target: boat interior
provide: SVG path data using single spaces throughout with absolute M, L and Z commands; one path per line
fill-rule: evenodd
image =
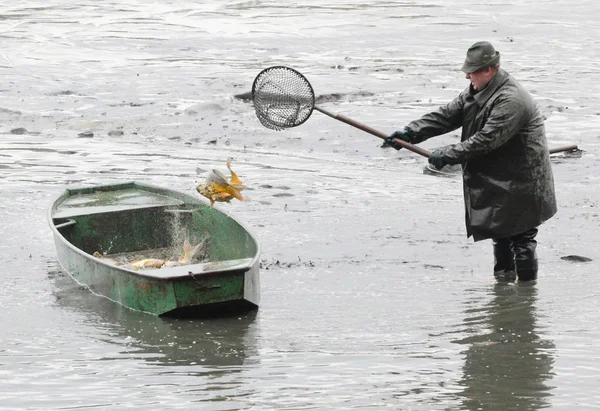
M 186 263 L 157 269 L 143 268 L 138 272 L 163 277 L 187 275 L 192 271 L 201 272 L 229 269 L 251 263 L 258 251 L 258 243 L 235 219 L 193 197 L 159 188 L 129 183 L 98 188 L 69 190 L 55 202 L 51 212 L 52 223 L 65 240 L 83 252 L 101 259 L 114 262 L 117 256 L 129 255 L 133 258 L 164 258 L 169 249 L 182 255 L 185 242 L 193 246 L 202 243 L 202 252 Z

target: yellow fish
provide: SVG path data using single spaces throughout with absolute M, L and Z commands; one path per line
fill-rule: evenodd
M 215 169 L 209 174 L 205 184 L 201 184 L 196 187 L 196 190 L 205 197 L 210 200 L 211 209 L 215 202 L 225 202 L 229 203 L 233 198 L 243 201 L 244 199 L 241 192 L 245 187 L 236 173 L 232 171 L 230 164 L 232 159 L 230 157 L 226 163 L 231 175 L 229 181 L 227 179 L 222 173 Z
M 129 265 L 135 270 L 136 270 L 147 268 L 160 268 L 164 266 L 165 264 L 165 260 L 156 259 L 152 258 L 148 258 L 136 261 L 129 263 Z

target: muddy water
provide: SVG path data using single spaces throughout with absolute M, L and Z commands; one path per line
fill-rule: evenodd
M 600 373 L 597 277 L 599 213 L 598 141 L 600 125 L 597 10 L 596 1 L 501 2 L 443 1 L 418 2 L 306 1 L 289 4 L 269 1 L 147 2 L 132 0 L 106 2 L 26 1 L 0 6 L 0 70 L 0 227 L 1 283 L 0 409 L 191 409 L 214 410 L 327 409 L 593 409 L 598 404 L 597 383 Z M 491 244 L 465 239 L 460 178 L 423 175 L 424 159 L 411 153 L 380 149 L 378 139 L 316 112 L 302 127 L 277 133 L 261 127 L 248 101 L 234 97 L 248 92 L 258 71 L 275 63 L 293 66 L 308 77 L 326 109 L 351 117 L 387 133 L 452 98 L 467 85 L 459 69 L 466 48 L 478 39 L 492 40 L 503 57 L 503 66 L 531 90 L 544 114 L 551 148 L 573 142 L 585 151 L 581 157 L 553 157 L 560 213 L 541 227 L 539 236 L 540 280 L 535 284 L 497 284 L 491 277 Z M 192 192 L 208 169 L 222 168 L 231 155 L 234 169 L 247 184 L 250 202 L 221 205 L 250 226 L 263 246 L 262 303 L 256 314 L 230 319 L 195 321 L 164 320 L 125 310 L 78 287 L 59 267 L 46 220 L 46 209 L 66 187 L 136 180 Z M 429 149 L 455 141 L 453 133 L 423 144 Z M 593 258 L 587 263 L 564 260 L 569 254 Z

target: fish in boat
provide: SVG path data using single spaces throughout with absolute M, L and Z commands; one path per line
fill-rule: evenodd
M 191 245 L 191 244 L 186 237 L 183 246 L 183 255 L 178 258 L 178 263 L 182 265 L 189 264 L 190 262 L 202 247 L 203 247 L 207 240 L 207 238 L 203 239 L 201 242 L 194 246 Z
M 161 268 L 165 265 L 166 261 L 164 260 L 152 258 L 148 258 L 140 260 L 139 260 L 129 263 L 130 266 L 135 270 L 145 269 L 152 268 Z
M 244 202 L 245 199 L 240 192 L 246 188 L 242 183 L 238 176 L 231 168 L 231 158 L 228 158 L 226 165 L 230 172 L 230 176 L 229 180 L 219 171 L 215 169 L 207 176 L 206 183 L 198 185 L 196 189 L 201 195 L 209 199 L 211 208 L 212 208 L 215 202 L 225 202 L 229 203 L 234 198 Z
M 121 265 L 121 263 L 117 261 L 107 257 L 99 252 L 97 251 L 96 250 L 93 254 L 93 256 L 102 260 L 108 263 L 115 265 Z
M 185 238 L 183 246 L 183 255 L 178 257 L 178 261 L 170 260 L 165 260 L 153 258 L 147 258 L 135 261 L 128 264 L 130 266 L 135 270 L 157 268 L 163 268 L 172 267 L 189 264 L 194 257 L 203 246 L 207 240 L 206 238 L 195 246 L 191 244 L 187 238 Z

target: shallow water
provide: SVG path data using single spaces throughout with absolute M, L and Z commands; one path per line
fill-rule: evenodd
M 595 1 L 514 1 L 506 3 L 459 1 L 404 2 L 306 1 L 291 4 L 269 1 L 168 2 L 117 1 L 109 2 L 26 1 L 0 7 L 0 68 L 4 77 L 0 90 L 0 252 L 3 258 L 1 281 L 0 409 L 185 409 L 226 410 L 305 409 L 595 409 L 600 401 L 596 386 L 600 373 L 597 276 L 598 247 L 595 240 L 600 223 L 597 167 L 600 121 L 600 87 L 597 81 L 598 9 Z M 291 65 L 307 76 L 324 107 L 388 133 L 450 99 L 467 85 L 459 69 L 467 46 L 480 39 L 489 39 L 502 54 L 502 65 L 532 91 L 544 113 L 550 147 L 574 143 L 584 150 L 582 157 L 555 156 L 553 162 L 560 213 L 542 226 L 538 237 L 541 272 L 537 284 L 497 284 L 491 277 L 491 244 L 465 239 L 460 177 L 444 178 L 423 174 L 424 159 L 410 152 L 381 149 L 377 138 L 317 113 L 299 128 L 278 132 L 262 128 L 249 101 L 234 96 L 248 92 L 258 71 L 275 64 Z M 194 321 L 161 319 L 123 309 L 78 287 L 59 267 L 45 213 L 54 199 L 67 187 L 136 180 L 191 193 L 210 168 L 225 170 L 225 160 L 232 156 L 234 169 L 248 186 L 249 202 L 217 205 L 244 221 L 262 242 L 261 306 L 257 314 L 227 319 Z M 455 141 L 455 132 L 422 144 L 429 149 Z M 567 254 L 589 257 L 591 262 L 567 261 Z

